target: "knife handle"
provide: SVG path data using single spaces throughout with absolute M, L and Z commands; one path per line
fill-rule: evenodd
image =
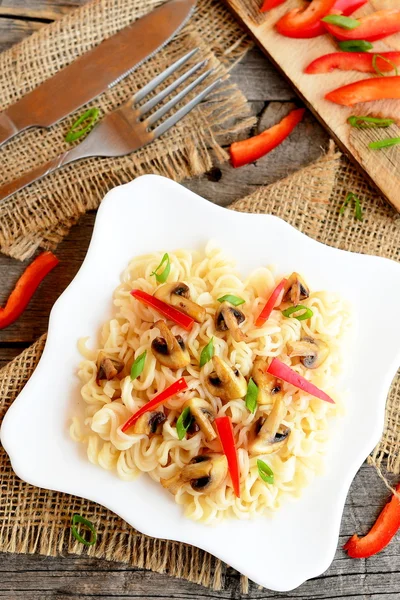
M 18 127 L 18 126 L 9 116 L 6 111 L 0 112 L 0 146 L 7 141 L 19 133 L 22 129 Z
M 0 187 L 0 201 L 5 200 L 5 199 L 29 185 L 70 162 L 67 157 L 71 152 L 67 152 L 45 163 L 20 176 L 20 177 L 9 182 Z

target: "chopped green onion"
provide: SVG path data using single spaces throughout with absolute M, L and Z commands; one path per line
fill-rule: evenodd
M 251 377 L 248 383 L 247 392 L 245 398 L 245 403 L 246 407 L 250 412 L 254 413 L 257 407 L 258 387 Z
M 81 543 L 87 546 L 91 546 L 95 544 L 97 540 L 97 533 L 92 523 L 80 515 L 75 513 L 72 518 L 71 525 L 71 531 L 74 537 Z M 86 527 L 91 533 L 90 541 L 88 540 L 81 535 L 78 530 L 77 525 L 78 523 Z
M 351 52 L 365 52 L 373 48 L 373 44 L 367 41 L 363 40 L 351 40 L 347 41 L 340 41 L 338 44 L 341 50 Z
M 136 379 L 142 372 L 144 368 L 147 353 L 146 349 L 142 354 L 137 357 L 132 365 L 131 370 L 130 376 L 132 380 Z
M 99 115 L 99 109 L 95 108 L 91 108 L 83 113 L 74 123 L 66 135 L 65 140 L 67 143 L 71 143 L 83 136 L 93 127 Z M 87 123 L 82 129 L 78 129 L 79 125 L 87 121 Z
M 363 219 L 363 214 L 361 204 L 359 199 L 354 193 L 350 192 L 349 192 L 346 197 L 344 202 L 339 212 L 339 214 L 343 215 L 347 206 L 349 202 L 354 200 L 355 204 L 355 216 L 357 220 L 362 221 Z
M 320 20 L 340 27 L 347 30 L 352 30 L 358 27 L 361 23 L 357 20 L 346 16 L 340 15 L 334 15 L 332 14 L 325 17 Z
M 223 302 L 228 302 L 234 306 L 238 306 L 246 302 L 245 301 L 245 300 L 237 296 L 229 294 L 228 294 L 218 298 L 218 302 L 222 303 Z
M 310 308 L 300 304 L 295 306 L 290 307 L 282 311 L 283 315 L 288 318 L 295 318 L 300 321 L 302 321 L 310 318 L 313 316 L 313 312 Z M 298 311 L 305 311 L 301 313 L 302 314 L 297 315 Z
M 396 65 L 390 60 L 379 54 L 375 54 L 372 59 L 372 65 L 377 74 L 383 77 L 386 75 L 378 68 L 376 63 L 378 58 L 379 58 L 388 63 L 392 68 L 395 72 L 395 75 L 398 76 L 398 70 Z
M 202 367 L 208 362 L 209 362 L 214 355 L 214 349 L 213 338 L 211 338 L 209 342 L 203 349 L 201 353 L 200 360 L 200 367 Z
M 388 118 L 379 118 L 364 116 L 351 116 L 348 118 L 348 122 L 352 127 L 359 128 L 371 128 L 388 127 L 394 123 L 394 119 Z
M 271 468 L 265 462 L 260 459 L 257 459 L 257 464 L 259 475 L 263 481 L 267 483 L 272 484 L 274 483 L 274 474 Z
M 393 146 L 400 143 L 400 137 L 396 137 L 398 138 L 390 138 L 369 143 L 368 147 L 371 149 L 379 149 L 387 147 Z
M 190 407 L 186 407 L 182 412 L 177 421 L 176 426 L 177 431 L 179 440 L 181 440 L 185 437 L 188 430 L 192 422 L 193 418 L 190 411 Z
M 168 253 L 165 253 L 160 263 L 156 268 L 151 274 L 151 275 L 155 275 L 156 279 L 158 283 L 164 283 L 167 279 L 170 272 L 171 265 L 170 264 L 170 259 Z M 163 266 L 164 262 L 166 265 L 164 269 L 161 273 L 158 273 L 159 269 Z

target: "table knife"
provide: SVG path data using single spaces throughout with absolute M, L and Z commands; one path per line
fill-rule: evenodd
M 186 24 L 194 9 L 197 0 L 170 0 L 102 42 L 98 46 L 81 56 L 13 104 L 0 113 L 0 145 L 27 128 L 35 126 L 49 127 L 76 110 L 119 82 L 163 46 Z

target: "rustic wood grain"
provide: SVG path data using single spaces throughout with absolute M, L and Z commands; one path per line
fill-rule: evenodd
M 214 592 L 188 582 L 103 560 L 69 556 L 54 559 L 41 556 L 0 554 L 0 600 L 141 600 L 154 599 L 206 600 L 210 599 L 233 600 L 247 597 L 251 600 L 271 599 L 298 600 L 397 600 L 400 595 L 400 536 L 396 538 L 384 552 L 367 560 L 350 560 L 341 549 L 343 543 L 356 531 L 361 534 L 367 531 L 387 498 L 387 491 L 372 467 L 364 465 L 356 476 L 348 496 L 342 522 L 340 538 L 334 562 L 325 574 L 286 594 L 262 590 L 250 582 L 249 596 L 241 595 L 239 575 L 229 568 L 226 577 L 226 589 L 222 592 Z M 189 188 L 223 206 L 254 190 L 255 186 L 275 181 L 317 158 L 327 147 L 329 137 L 309 113 L 303 124 L 282 146 L 254 165 L 235 170 L 225 165 L 215 172 L 185 183 Z M 17 323 L 0 332 L 0 368 L 46 330 L 51 306 L 77 272 L 86 252 L 96 215 L 87 213 L 56 250 L 61 262 L 39 288 L 29 308 Z M 252 114 L 259 116 L 259 126 L 266 127 L 280 118 L 296 99 L 296 95 L 271 64 L 258 50 L 253 50 L 233 72 L 233 77 L 250 101 Z M 18 41 L 51 20 L 58 18 L 74 7 L 84 3 L 78 0 L 0 0 L 0 50 Z M 0 306 L 4 302 L 25 265 L 0 255 Z M 222 141 L 226 146 L 233 140 L 226 138 Z

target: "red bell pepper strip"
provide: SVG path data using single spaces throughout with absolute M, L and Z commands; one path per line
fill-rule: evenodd
M 334 6 L 336 0 L 313 0 L 304 10 L 300 9 L 294 9 L 285 14 L 276 24 L 276 28 L 278 32 L 287 37 L 300 38 L 314 37 L 315 33 L 314 26 L 320 24 L 320 20 L 328 14 Z
M 15 287 L 11 293 L 4 308 L 0 308 L 0 329 L 5 328 L 19 318 L 29 303 L 34 293 L 41 282 L 44 278 L 59 262 L 55 255 L 50 252 L 43 252 L 28 266 L 17 282 Z
M 325 98 L 335 103 L 346 106 L 351 106 L 360 102 L 365 102 L 382 99 L 396 99 L 400 98 L 400 76 L 390 76 L 388 77 L 377 77 L 358 81 L 336 89 L 326 94 Z
M 274 357 L 266 371 L 275 377 L 284 381 L 302 390 L 307 393 L 327 402 L 334 404 L 334 400 L 328 396 L 328 395 L 288 366 L 275 357 Z
M 227 459 L 229 471 L 235 495 L 240 499 L 240 477 L 237 453 L 231 420 L 228 416 L 224 416 L 215 419 L 215 423 L 224 453 Z
M 268 319 L 271 314 L 272 310 L 281 303 L 282 299 L 282 295 L 285 289 L 287 281 L 286 279 L 283 279 L 274 289 L 265 305 L 255 322 L 255 325 L 258 327 L 262 326 Z
M 167 400 L 188 388 L 185 378 L 182 377 L 169 386 L 139 409 L 136 413 L 134 413 L 122 427 L 122 432 L 126 432 L 143 414 L 156 408 L 167 401 Z
M 400 52 L 385 52 L 378 54 L 362 52 L 334 52 L 320 57 L 311 62 L 305 69 L 305 73 L 310 74 L 314 74 L 327 73 L 337 69 L 344 71 L 350 71 L 352 70 L 362 72 L 376 73 L 373 62 L 374 56 L 376 56 L 375 63 L 376 68 L 382 72 L 389 72 L 393 70 L 393 65 L 400 66 Z
M 344 550 L 346 550 L 349 556 L 353 558 L 367 558 L 379 552 L 387 546 L 393 537 L 400 528 L 400 501 L 398 497 L 393 494 L 391 499 L 382 510 L 375 523 L 367 535 L 361 538 L 356 534 L 352 536 L 344 546 Z M 400 482 L 396 487 L 396 492 L 400 494 Z
M 264 0 L 264 1 L 260 9 L 261 12 L 266 12 L 280 5 L 286 1 L 287 0 Z
M 144 304 L 153 308 L 183 328 L 189 331 L 192 327 L 194 323 L 193 319 L 175 308 L 156 298 L 150 294 L 138 289 L 135 289 L 130 292 L 132 296 Z
M 297 109 L 292 111 L 277 124 L 259 134 L 248 139 L 233 143 L 230 147 L 230 154 L 233 167 L 240 167 L 255 161 L 270 152 L 285 140 L 301 120 L 306 109 Z
M 400 9 L 390 9 L 375 12 L 358 19 L 360 23 L 354 30 L 347 30 L 336 25 L 325 23 L 324 25 L 329 33 L 339 40 L 358 40 L 375 41 L 386 37 L 400 31 Z
M 352 14 L 357 10 L 366 4 L 369 0 L 336 0 L 333 9 L 339 12 L 345 16 L 348 16 Z
M 366 4 L 368 0 L 336 0 L 330 13 L 336 14 L 340 14 L 345 16 L 349 16 L 359 8 Z M 327 33 L 324 22 L 320 20 L 307 27 L 302 27 L 300 34 L 292 37 L 309 38 L 313 38 Z

